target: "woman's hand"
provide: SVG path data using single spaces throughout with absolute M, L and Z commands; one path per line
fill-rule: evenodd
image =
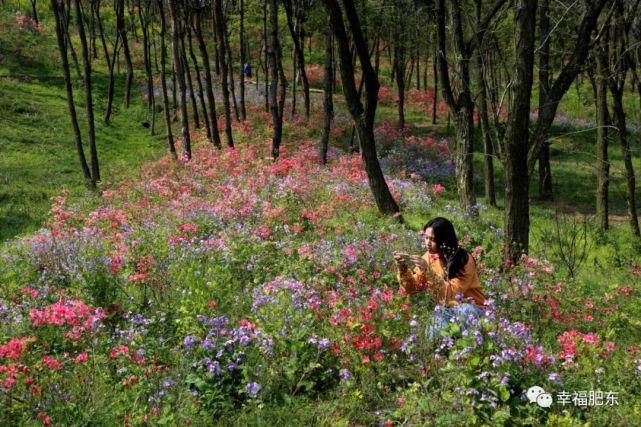
M 408 261 L 411 257 L 407 254 L 403 253 L 395 253 L 394 255 L 394 259 L 396 263 L 398 270 L 401 272 L 408 270 L 409 270 Z
M 427 262 L 422 256 L 418 255 L 410 255 L 410 260 L 415 266 L 417 268 L 423 272 L 427 272 L 429 268 Z

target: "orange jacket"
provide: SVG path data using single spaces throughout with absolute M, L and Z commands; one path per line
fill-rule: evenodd
M 468 300 L 477 306 L 483 307 L 485 303 L 485 297 L 481 289 L 478 275 L 474 259 L 470 254 L 468 260 L 463 270 L 458 277 L 445 280 L 445 266 L 440 259 L 436 255 L 432 255 L 427 252 L 422 257 L 428 264 L 429 271 L 423 271 L 417 267 L 413 271 L 408 268 L 403 271 L 398 271 L 398 279 L 400 284 L 404 289 L 406 293 L 411 295 L 429 288 L 435 295 L 439 304 L 446 305 L 456 304 L 456 295 L 462 294 L 464 299 Z

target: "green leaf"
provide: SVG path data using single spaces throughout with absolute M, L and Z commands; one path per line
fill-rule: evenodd
M 503 402 L 505 402 L 509 400 L 510 396 L 510 394 L 506 387 L 503 386 L 499 388 L 499 399 Z

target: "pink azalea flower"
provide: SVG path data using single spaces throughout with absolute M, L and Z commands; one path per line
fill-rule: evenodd
M 438 197 L 445 189 L 445 188 L 442 184 L 438 183 L 434 185 L 432 191 L 435 197 Z
M 88 354 L 87 352 L 83 352 L 79 354 L 78 354 L 75 359 L 74 361 L 77 365 L 78 364 L 82 363 L 88 360 Z

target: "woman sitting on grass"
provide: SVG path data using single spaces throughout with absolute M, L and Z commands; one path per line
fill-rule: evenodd
M 435 311 L 432 324 L 428 327 L 427 336 L 432 340 L 447 323 L 456 320 L 464 324 L 471 314 L 478 317 L 484 314 L 485 297 L 481 289 L 474 258 L 464 249 L 460 247 L 452 223 L 444 218 L 438 217 L 429 221 L 424 227 L 423 232 L 427 251 L 423 256 L 398 253 L 394 256 L 398 270 L 398 279 L 405 292 L 410 295 L 428 289 L 436 296 L 437 301 L 443 308 Z

